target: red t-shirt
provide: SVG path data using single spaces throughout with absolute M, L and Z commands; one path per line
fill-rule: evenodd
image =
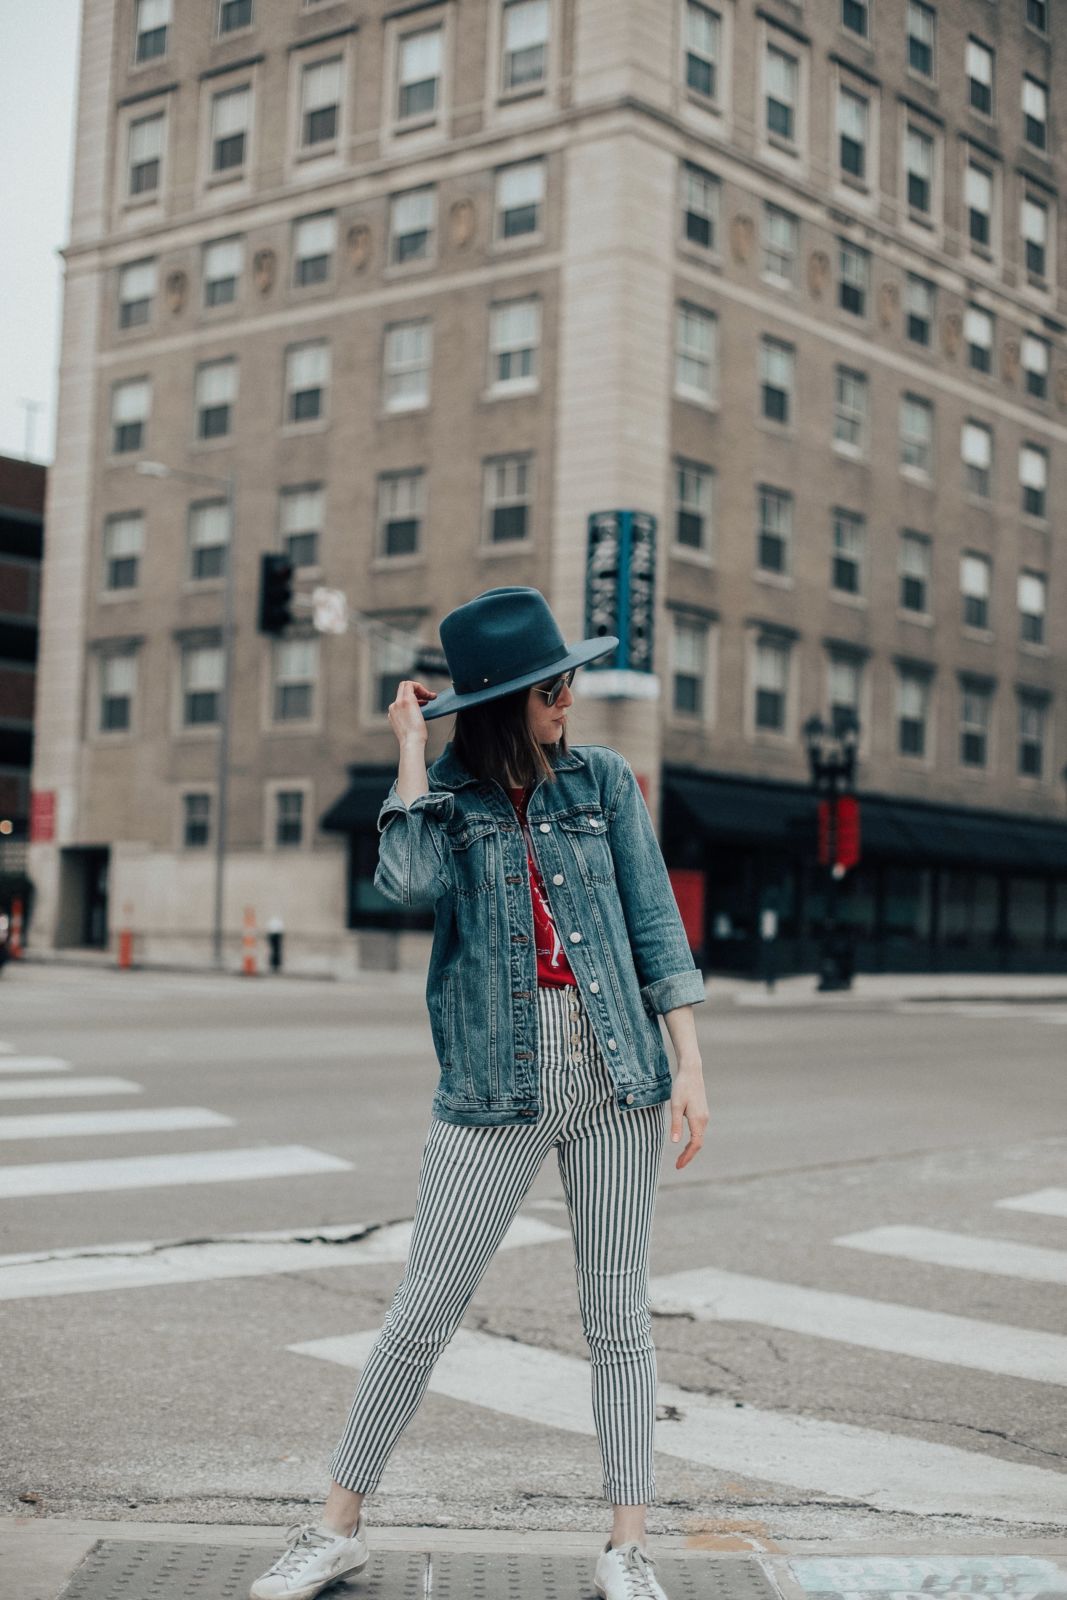
M 533 786 L 525 788 L 509 788 L 508 792 L 515 808 L 525 836 L 532 903 L 536 950 L 537 980 L 539 986 L 577 986 L 577 980 L 570 968 L 544 889 L 542 877 L 535 860 L 525 810 Z

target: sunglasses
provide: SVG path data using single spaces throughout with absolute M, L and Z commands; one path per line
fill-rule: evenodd
M 570 687 L 577 669 L 572 667 L 555 679 L 550 681 L 547 686 L 535 685 L 536 692 L 546 695 L 548 707 L 554 706 L 564 686 Z

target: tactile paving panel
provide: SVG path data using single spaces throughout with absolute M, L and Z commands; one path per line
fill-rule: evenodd
M 325 1591 L 328 1600 L 503 1600 L 597 1600 L 593 1582 L 596 1554 L 581 1558 L 532 1554 L 438 1552 L 431 1549 L 419 1552 L 375 1551 L 363 1571 Z M 279 1554 L 279 1546 L 221 1546 L 105 1540 L 97 1543 L 58 1600 L 246 1600 L 249 1586 Z M 776 1600 L 776 1592 L 757 1562 L 739 1558 L 655 1556 L 655 1572 L 671 1600 Z

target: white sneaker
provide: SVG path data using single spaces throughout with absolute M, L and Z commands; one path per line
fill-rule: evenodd
M 610 1538 L 596 1562 L 594 1582 L 597 1593 L 606 1600 L 669 1600 L 653 1573 L 654 1561 L 636 1540 L 612 1548 Z
M 356 1530 L 348 1537 L 334 1533 L 317 1524 L 298 1524 L 288 1530 L 285 1551 L 262 1576 L 254 1582 L 249 1592 L 249 1600 L 311 1600 L 335 1582 L 363 1568 L 370 1558 L 364 1516 L 361 1510 Z

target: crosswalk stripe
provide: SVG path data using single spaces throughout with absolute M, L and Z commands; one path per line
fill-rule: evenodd
M 244 1148 L 13 1166 L 0 1169 L 0 1199 L 59 1194 L 114 1191 L 166 1186 L 180 1186 L 352 1170 L 352 1162 L 300 1145 L 270 1147 Z
M 43 1056 L 5 1056 L 0 1061 L 0 1074 L 25 1074 L 66 1072 L 70 1070 L 70 1063 L 62 1058 Z
M 861 1426 L 736 1406 L 732 1399 L 699 1397 L 692 1392 L 660 1381 L 656 1400 L 669 1414 L 656 1422 L 656 1445 L 661 1452 L 730 1474 L 865 1502 L 876 1509 L 914 1512 L 922 1516 L 959 1515 L 1029 1523 L 1044 1521 L 1067 1525 L 1063 1474 Z M 579 1358 L 460 1328 L 437 1360 L 429 1383 L 433 1393 L 535 1424 L 583 1434 L 593 1433 L 589 1364 Z M 361 1369 L 377 1336 L 377 1329 L 290 1345 L 291 1352 Z
M 0 1301 L 179 1284 L 405 1261 L 409 1249 L 412 1225 L 409 1221 L 371 1230 L 364 1238 L 352 1238 L 364 1225 L 336 1226 L 228 1236 L 202 1243 L 158 1244 L 148 1241 L 0 1257 Z M 561 1241 L 570 1235 L 535 1218 L 516 1217 L 498 1248 L 511 1249 Z
M 1067 1386 L 1067 1337 L 891 1303 L 712 1269 L 696 1269 L 651 1279 L 649 1288 L 653 1314 L 689 1314 L 701 1321 L 749 1322 L 875 1350 L 1036 1381 Z
M 151 1109 L 40 1113 L 0 1116 L 0 1141 L 15 1141 L 95 1135 L 102 1136 L 140 1132 L 163 1132 L 232 1126 L 235 1119 L 204 1107 L 164 1107 Z
M 134 1094 L 143 1092 L 142 1085 L 132 1080 L 107 1076 L 61 1077 L 57 1076 L 40 1079 L 0 1080 L 0 1100 L 60 1098 L 117 1094 Z
M 1031 1280 L 1067 1284 L 1067 1251 L 1024 1244 L 1009 1240 L 964 1235 L 920 1226 L 890 1225 L 836 1237 L 836 1244 L 931 1264 Z
M 1018 1196 L 1000 1199 L 994 1203 L 999 1207 L 1059 1217 L 1067 1217 L 1067 1188 L 1048 1187 L 1040 1190 Z

